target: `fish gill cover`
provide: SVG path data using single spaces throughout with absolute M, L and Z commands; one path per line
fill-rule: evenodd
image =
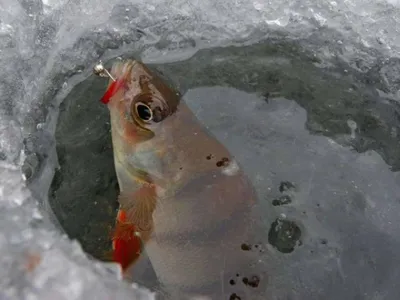
M 54 136 L 60 103 L 76 84 L 88 77 L 95 62 L 128 53 L 138 55 L 147 62 L 161 62 L 181 60 L 189 57 L 204 48 L 255 43 L 260 40 L 279 38 L 297 42 L 313 54 L 322 67 L 329 68 L 333 59 L 362 73 L 372 72 L 377 63 L 382 66 L 378 71 L 381 82 L 370 82 L 379 85 L 388 98 L 397 99 L 399 86 L 398 77 L 400 66 L 398 59 L 400 46 L 398 1 L 367 1 L 363 0 L 335 1 L 247 1 L 243 0 L 211 1 L 114 1 L 0 0 L 0 59 L 2 75 L 0 81 L 0 223 L 0 299 L 84 299 L 88 297 L 99 299 L 153 299 L 149 291 L 120 282 L 116 269 L 88 259 L 77 242 L 66 237 L 48 206 L 47 195 L 57 162 Z

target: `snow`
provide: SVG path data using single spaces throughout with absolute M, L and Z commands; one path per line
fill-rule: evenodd
M 142 287 L 133 286 L 121 281 L 118 268 L 92 260 L 85 255 L 78 243 L 65 236 L 48 207 L 47 194 L 57 163 L 54 147 L 54 135 L 58 114 L 58 105 L 76 84 L 88 77 L 95 62 L 128 53 L 136 53 L 147 62 L 165 62 L 188 58 L 203 48 L 255 42 L 266 38 L 272 33 L 280 32 L 290 39 L 311 39 L 319 29 L 328 28 L 338 33 L 339 38 L 327 46 L 309 43 L 315 55 L 328 65 L 331 57 L 337 57 L 354 66 L 354 59 L 362 55 L 367 57 L 366 61 L 375 62 L 374 54 L 358 51 L 361 46 L 381 53 L 387 57 L 399 57 L 400 49 L 399 21 L 400 17 L 400 1 L 343 0 L 339 1 L 295 0 L 252 1 L 240 0 L 195 0 L 191 1 L 177 0 L 122 1 L 98 0 L 67 1 L 63 0 L 0 0 L 0 59 L 2 75 L 0 79 L 0 215 L 0 299 L 70 299 L 75 300 L 88 298 L 105 299 L 152 299 L 152 295 Z M 371 219 L 392 234 L 390 224 L 380 222 L 393 218 L 394 210 L 386 210 L 383 215 L 372 215 Z M 392 70 L 388 67 L 388 83 L 393 77 L 389 73 L 397 74 L 395 65 Z M 368 211 L 377 204 L 369 201 Z M 396 95 L 398 87 L 391 92 Z

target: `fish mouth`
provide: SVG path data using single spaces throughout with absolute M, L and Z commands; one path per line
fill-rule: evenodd
M 130 60 L 121 60 L 114 63 L 111 70 L 111 73 L 117 80 L 123 77 L 126 79 L 128 75 L 129 76 L 132 69 L 138 62 L 139 61 L 132 59 L 128 59 Z

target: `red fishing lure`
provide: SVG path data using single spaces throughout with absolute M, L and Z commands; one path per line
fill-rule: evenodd
M 123 79 L 118 79 L 115 81 L 113 81 L 101 99 L 101 102 L 107 105 L 110 100 L 116 93 L 125 83 L 125 80 Z

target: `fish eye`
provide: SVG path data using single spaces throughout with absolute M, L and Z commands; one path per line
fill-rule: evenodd
M 136 112 L 138 117 L 142 120 L 146 122 L 151 121 L 153 118 L 153 113 L 151 109 L 148 105 L 145 104 L 140 102 L 136 104 Z

